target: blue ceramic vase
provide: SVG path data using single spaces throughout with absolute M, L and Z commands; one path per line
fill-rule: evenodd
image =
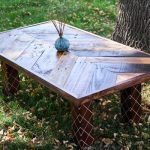
M 55 44 L 55 48 L 60 52 L 68 51 L 68 49 L 70 45 L 69 40 L 65 39 L 67 38 L 60 37 L 56 40 Z

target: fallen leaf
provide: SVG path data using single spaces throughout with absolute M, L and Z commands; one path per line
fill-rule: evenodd
M 59 150 L 59 146 L 55 146 L 54 145 L 53 150 Z
M 150 123 L 150 115 L 148 118 L 148 123 Z
M 31 140 L 33 142 L 31 143 L 36 143 L 37 138 L 36 137 Z
M 103 143 L 107 146 L 112 144 L 113 142 L 113 140 L 109 138 L 104 138 L 103 137 L 102 142 L 105 142 Z
M 126 138 L 130 136 L 127 134 L 124 134 L 120 135 L 124 138 Z
M 63 141 L 63 144 L 66 144 L 70 141 Z
M 0 130 L 0 135 L 3 135 L 4 134 L 4 130 L 2 130 L 4 129 Z
M 116 138 L 118 134 L 116 133 L 114 133 L 114 138 Z
M 13 139 L 13 135 L 9 134 L 8 135 L 3 137 L 1 141 L 3 142 L 12 141 Z
M 58 139 L 54 139 L 54 141 L 56 145 L 60 145 L 61 144 L 59 140 Z
M 129 147 L 127 146 L 125 146 L 120 149 L 121 150 L 129 150 Z
M 137 148 L 139 150 L 143 150 L 143 145 L 138 145 Z
M 15 129 L 14 125 L 13 127 L 9 127 L 8 132 L 11 133 L 15 130 Z
M 73 150 L 74 149 L 73 145 L 69 144 L 68 143 L 66 147 L 70 150 Z
M 20 135 L 23 133 L 21 128 L 16 132 Z

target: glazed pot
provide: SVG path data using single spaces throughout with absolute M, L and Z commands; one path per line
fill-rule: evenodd
M 63 37 L 59 37 L 56 41 L 55 43 L 55 47 L 57 50 L 58 51 L 63 52 L 64 51 L 68 51 L 70 44 L 68 39 L 67 41 L 67 39 Z

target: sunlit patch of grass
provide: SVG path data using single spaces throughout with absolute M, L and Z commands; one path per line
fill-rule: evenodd
M 65 17 L 66 22 L 73 25 L 81 28 L 101 35 L 110 37 L 110 33 L 112 32 L 114 26 L 115 16 L 115 8 L 116 0 L 108 1 L 110 0 L 100 0 L 102 1 L 94 0 L 81 0 L 77 1 L 73 0 L 72 1 L 66 0 L 64 2 L 66 6 L 65 5 L 67 15 L 66 13 L 62 14 L 62 18 Z M 1 18 L 0 31 L 1 31 L 26 25 L 43 21 L 46 21 L 52 19 L 58 19 L 60 18 L 56 15 L 60 6 L 59 0 L 47 0 L 43 1 L 41 0 L 35 1 L 31 1 L 27 0 L 23 1 L 19 0 L 9 1 L 2 0 L 0 3 L 0 8 L 1 8 L 0 12 Z

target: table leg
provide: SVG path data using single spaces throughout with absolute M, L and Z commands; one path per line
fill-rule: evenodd
M 72 114 L 73 122 L 72 126 L 73 130 L 73 135 L 75 140 L 81 149 L 84 147 L 87 147 L 93 144 L 94 140 L 93 135 L 92 137 L 93 125 L 91 123 L 92 118 L 93 114 L 92 110 L 90 109 L 91 105 L 91 102 L 89 102 L 79 105 L 72 104 Z
M 124 122 L 135 123 L 139 123 L 141 120 L 142 109 L 141 102 L 141 85 L 137 85 L 123 90 L 121 92 L 121 110 L 123 121 Z
M 4 84 L 3 93 L 6 95 L 14 94 L 18 91 L 19 87 L 19 75 L 17 70 L 7 64 L 3 62 L 1 64 L 2 69 L 3 81 Z

